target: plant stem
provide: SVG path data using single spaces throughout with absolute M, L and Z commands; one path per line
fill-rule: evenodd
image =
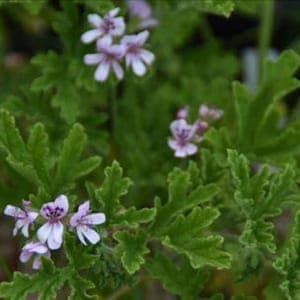
M 265 1 L 261 1 L 261 20 L 259 34 L 259 81 L 261 81 L 263 77 L 264 67 L 264 61 L 270 46 L 271 42 L 272 33 L 273 25 L 274 1 L 275 0 L 263 0 Z

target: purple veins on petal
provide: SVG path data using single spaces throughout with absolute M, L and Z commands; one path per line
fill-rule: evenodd
M 41 209 L 41 215 L 48 221 L 38 229 L 37 234 L 40 241 L 48 244 L 49 249 L 58 249 L 62 245 L 63 239 L 63 235 L 64 227 L 61 221 L 68 211 L 69 205 L 67 197 L 65 195 L 61 195 L 56 198 L 54 202 L 49 202 L 43 205 Z
M 173 137 L 168 139 L 168 144 L 171 149 L 175 151 L 175 156 L 178 157 L 186 157 L 194 154 L 198 151 L 198 147 L 193 143 L 193 139 L 195 138 L 196 130 L 196 126 L 187 124 L 186 120 L 184 119 L 179 119 L 174 121 L 173 121 L 170 126 L 170 130 L 173 136 Z

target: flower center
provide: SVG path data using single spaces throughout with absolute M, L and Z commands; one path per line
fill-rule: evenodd
M 102 23 L 101 26 L 102 31 L 106 34 L 108 34 L 108 33 L 116 28 L 113 19 L 107 17 L 105 18 L 104 18 Z
M 133 54 L 134 55 L 138 55 L 140 53 L 140 49 L 139 45 L 135 44 L 131 43 L 133 44 L 127 44 L 127 53 Z
M 43 207 L 43 210 L 45 214 L 49 219 L 53 219 L 55 220 L 61 218 L 64 212 L 64 209 L 60 207 L 55 207 L 54 209 L 48 206 L 44 206 L 46 207 Z
M 190 131 L 189 129 L 182 129 L 178 131 L 177 134 L 178 139 L 179 139 L 183 141 L 187 141 L 189 139 Z

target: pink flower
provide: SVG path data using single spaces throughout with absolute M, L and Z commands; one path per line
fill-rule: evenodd
M 90 204 L 89 201 L 85 202 L 79 206 L 78 211 L 71 217 L 70 221 L 70 225 L 74 228 L 76 228 L 77 234 L 78 237 L 82 244 L 86 245 L 86 242 L 84 238 L 86 238 L 90 243 L 95 244 L 99 242 L 100 241 L 100 237 L 98 233 L 94 230 L 90 228 L 94 225 L 98 225 L 104 223 L 106 219 L 104 214 L 102 213 L 98 213 L 88 214 L 90 208 Z
M 199 109 L 199 116 L 205 120 L 210 121 L 216 120 L 222 117 L 223 113 L 223 110 L 218 109 L 210 107 L 204 104 L 202 104 Z
M 178 157 L 184 157 L 195 154 L 196 153 L 198 149 L 196 145 L 192 143 L 190 143 L 194 140 L 196 131 L 196 126 L 187 124 L 186 120 L 184 119 L 180 119 L 173 121 L 170 126 L 170 129 L 172 133 L 173 137 L 169 139 L 168 144 L 171 149 L 175 150 L 175 156 Z
M 152 11 L 151 7 L 146 1 L 142 0 L 128 0 L 127 2 L 129 11 L 129 15 L 132 17 L 136 17 L 138 18 L 140 22 L 139 27 L 142 29 L 153 27 L 158 25 L 158 20 L 152 17 Z
M 54 202 L 49 202 L 43 205 L 40 211 L 41 214 L 47 221 L 37 232 L 38 237 L 41 242 L 45 243 L 47 242 L 49 249 L 57 249 L 61 246 L 63 239 L 62 240 L 63 234 L 64 229 L 61 220 L 67 213 L 69 204 L 68 205 L 68 200 L 65 195 L 61 195 L 56 198 Z
M 142 48 L 146 41 L 149 35 L 149 31 L 144 31 L 138 34 L 132 35 L 124 36 L 120 43 L 126 47 L 126 52 L 125 57 L 126 61 L 126 65 L 132 67 L 133 71 L 136 75 L 141 76 L 145 74 L 146 70 L 146 65 L 150 65 L 154 60 L 154 54 L 149 51 Z
M 181 108 L 177 111 L 176 115 L 178 119 L 186 119 L 188 116 L 189 112 L 189 108 L 186 106 Z
M 126 48 L 122 45 L 111 45 L 111 40 L 106 38 L 102 39 L 97 41 L 97 49 L 99 53 L 93 54 L 88 54 L 84 56 L 84 62 L 88 65 L 98 65 L 94 76 L 96 81 L 105 81 L 108 77 L 111 68 L 112 68 L 116 76 L 119 80 L 123 79 L 124 73 L 119 61 L 123 58 Z
M 23 200 L 23 204 L 24 210 L 21 209 L 17 207 L 11 205 L 7 205 L 4 210 L 4 214 L 8 216 L 14 217 L 16 219 L 16 223 L 13 232 L 14 237 L 17 234 L 18 230 L 22 228 L 21 232 L 25 237 L 29 237 L 29 231 L 28 233 L 29 225 L 38 217 L 38 213 L 37 212 L 29 211 L 28 208 L 29 210 L 30 201 Z
M 40 257 L 43 256 L 50 258 L 50 253 L 46 245 L 40 242 L 29 242 L 29 243 L 25 245 L 22 249 L 22 251 L 19 258 L 21 262 L 25 263 L 26 262 L 30 259 L 32 255 L 36 255 L 35 256 L 33 263 L 33 269 L 39 269 L 40 265 Z
M 112 36 L 119 36 L 123 34 L 125 30 L 125 25 L 123 17 L 115 17 L 118 13 L 120 9 L 118 8 L 114 8 L 107 13 L 103 18 L 96 14 L 89 14 L 88 19 L 89 23 L 95 28 L 84 33 L 81 37 L 82 43 L 89 43 L 101 37 L 106 37 L 112 40 Z

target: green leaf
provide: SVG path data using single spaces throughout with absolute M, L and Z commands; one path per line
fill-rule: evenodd
M 269 140 L 265 143 L 263 143 L 259 146 L 256 149 L 256 154 L 268 157 L 266 156 L 274 156 L 278 155 L 283 156 L 294 156 L 299 155 L 300 151 L 299 138 L 300 140 L 300 130 L 296 128 L 294 128 L 288 127 L 279 134 L 278 136 L 271 140 Z
M 288 242 L 284 248 L 282 253 L 276 260 L 273 265 L 274 267 L 280 275 L 281 279 L 280 288 L 288 300 L 299 300 L 300 298 L 300 262 L 299 258 L 300 244 L 300 214 L 299 210 L 296 214 L 293 228 L 288 240 Z
M 114 161 L 111 167 L 107 167 L 104 172 L 105 174 L 105 179 L 101 187 L 95 192 L 98 201 L 103 205 L 102 209 L 106 215 L 107 221 L 109 223 L 113 221 L 111 220 L 117 212 L 122 207 L 120 203 L 120 198 L 128 193 L 128 189 L 132 183 L 130 179 L 123 176 L 123 171 L 118 162 Z M 97 208 L 99 207 L 99 203 L 94 203 Z
M 243 232 L 239 239 L 241 243 L 250 248 L 250 247 L 254 248 L 265 249 L 271 253 L 275 253 L 276 249 L 274 238 L 274 227 L 273 223 L 262 220 L 254 221 L 248 220 L 245 225 Z
M 27 146 L 28 152 L 31 158 L 31 162 L 36 172 L 38 177 L 43 184 L 44 188 L 47 189 L 49 185 L 50 187 L 49 162 L 50 161 L 49 154 L 48 136 L 42 123 L 38 123 L 33 126 L 30 133 Z
M 11 157 L 16 158 L 14 159 L 25 162 L 28 158 L 25 144 L 18 129 L 17 128 L 15 123 L 15 119 L 5 110 L 0 110 L 0 145 L 2 149 L 9 153 Z
M 266 134 L 269 130 L 269 122 L 274 122 L 272 112 L 274 111 L 276 103 L 287 94 L 300 86 L 300 81 L 292 76 L 300 65 L 300 59 L 298 55 L 291 50 L 283 52 L 281 56 L 274 62 L 266 60 L 263 80 L 256 95 L 252 96 L 244 85 L 235 82 L 233 86 L 234 92 L 234 98 L 238 125 L 239 139 L 238 143 L 240 151 L 248 153 L 260 148 L 278 138 L 277 134 L 274 136 Z M 284 145 L 278 149 L 284 148 Z M 267 136 L 269 140 L 265 140 Z
M 95 299 L 93 300 L 99 299 L 98 296 L 94 295 L 89 295 L 86 290 L 92 289 L 95 287 L 93 283 L 93 282 L 90 281 L 85 279 L 78 274 L 80 273 L 74 272 L 73 271 L 72 276 L 71 275 L 68 279 L 68 283 L 70 287 L 71 292 L 68 298 L 70 300 L 88 300 Z
M 3 298 L 13 300 L 26 300 L 28 295 L 33 293 L 38 295 L 38 300 L 47 300 L 56 298 L 57 291 L 62 288 L 67 278 L 68 274 L 67 270 L 62 270 L 56 269 L 52 262 L 49 260 L 43 259 L 42 262 L 43 267 L 39 272 L 34 275 L 30 276 L 19 272 L 15 272 L 12 282 L 2 282 L 0 285 L 0 297 Z
M 171 260 L 167 257 L 160 254 L 157 254 L 154 258 L 148 261 L 145 267 L 152 277 L 158 279 L 166 290 L 174 294 L 178 295 L 184 300 L 190 300 L 195 299 L 195 296 L 200 293 L 208 279 L 209 275 L 209 272 L 204 270 L 196 270 L 191 267 L 188 260 L 183 260 L 181 264 L 175 263 L 177 262 Z
M 163 240 L 163 244 L 173 249 L 177 252 L 185 255 L 189 258 L 193 267 L 198 268 L 208 265 L 214 266 L 220 268 L 230 268 L 231 257 L 230 254 L 220 249 L 223 239 L 221 236 L 205 235 L 203 231 L 209 227 L 219 215 L 219 213 L 216 209 L 208 208 L 200 209 L 202 208 L 194 208 L 191 213 L 186 216 L 181 215 L 177 217 L 175 221 L 167 230 L 167 235 Z M 202 232 L 203 236 L 199 236 Z
M 102 158 L 98 156 L 92 156 L 94 157 L 90 157 L 78 163 L 74 170 L 74 178 L 79 178 L 85 176 L 90 173 L 92 172 L 101 164 Z
M 192 186 L 191 177 L 190 173 L 177 168 L 175 168 L 169 175 L 168 180 L 169 186 L 168 190 L 169 194 L 168 202 L 164 205 L 161 205 L 159 199 L 156 203 L 157 215 L 154 224 L 152 225 L 152 229 L 153 235 L 158 236 L 162 236 L 167 227 L 169 223 L 179 214 L 200 204 L 208 201 L 216 195 L 219 191 L 216 185 L 212 184 L 207 185 L 203 186 L 199 186 L 193 190 L 189 190 Z
M 145 263 L 144 255 L 145 255 L 151 251 L 146 247 L 146 243 L 147 237 L 145 233 L 141 231 L 133 235 L 126 232 L 116 232 L 113 237 L 118 241 L 118 245 L 114 248 L 116 256 L 120 258 L 124 267 L 129 274 L 133 274 L 140 269 L 141 265 Z
M 70 67 L 70 62 L 68 58 L 62 55 L 59 55 L 52 51 L 50 51 L 46 54 L 42 54 L 35 56 L 32 60 L 33 65 L 41 69 L 42 75 L 32 82 L 31 89 L 34 92 L 43 92 L 51 90 L 55 91 L 52 101 L 52 106 L 60 108 L 62 117 L 70 124 L 74 123 L 74 122 L 80 113 L 80 107 L 81 99 L 79 91 L 72 83 L 74 80 L 73 76 L 69 69 Z
M 227 151 L 228 155 L 228 162 L 231 172 L 232 178 L 234 183 L 236 187 L 241 187 L 249 181 L 250 174 L 249 173 L 249 166 L 247 158 L 243 155 L 239 155 L 235 150 L 230 150 L 230 149 Z
M 69 234 L 65 234 L 64 237 L 64 248 L 66 256 L 69 262 L 70 266 L 78 271 L 84 269 L 88 269 L 92 267 L 95 263 L 98 257 L 94 254 L 89 254 L 87 250 L 85 249 L 86 247 L 79 242 L 75 237 Z
M 239 143 L 241 144 L 244 140 L 247 135 L 248 123 L 247 124 L 248 112 L 249 108 L 252 98 L 249 89 L 245 84 L 241 84 L 240 82 L 233 82 L 233 95 L 236 114 L 237 123 L 238 127 L 238 133 Z
M 156 209 L 154 208 L 145 208 L 138 210 L 134 207 L 131 207 L 122 214 L 120 215 L 116 215 L 113 219 L 113 223 L 118 224 L 125 224 L 130 227 L 137 228 L 138 228 L 139 224 L 142 223 L 147 223 L 151 221 L 155 218 L 156 214 Z
M 64 142 L 60 156 L 57 165 L 57 169 L 54 180 L 55 184 L 56 193 L 60 193 L 68 188 L 73 185 L 75 180 L 89 173 L 99 166 L 101 159 L 97 157 L 90 158 L 81 162 L 80 163 L 80 158 L 82 154 L 83 149 L 86 143 L 87 138 L 83 128 L 80 124 L 75 124 L 73 126 Z
M 274 217 L 280 214 L 285 203 L 292 199 L 292 195 L 296 194 L 295 175 L 294 168 L 290 165 L 286 165 L 283 169 L 272 169 L 266 166 L 261 166 L 254 176 L 250 177 L 249 163 L 245 156 L 234 150 L 228 150 L 228 164 L 230 169 L 233 194 L 234 206 L 236 209 L 237 218 L 241 221 L 245 221 L 244 228 L 239 240 L 242 244 L 250 248 L 257 249 L 261 251 L 266 250 L 271 253 L 275 253 L 276 247 L 274 237 L 274 226 L 269 217 Z

